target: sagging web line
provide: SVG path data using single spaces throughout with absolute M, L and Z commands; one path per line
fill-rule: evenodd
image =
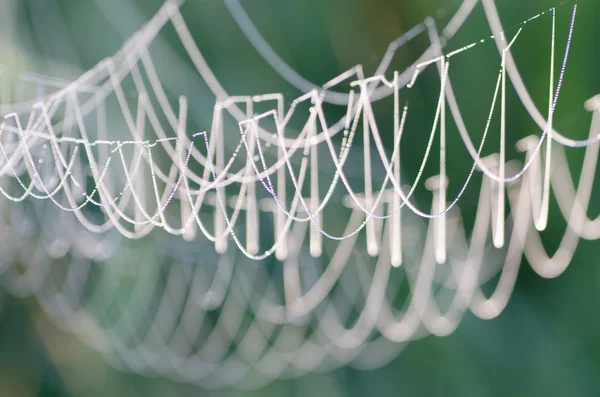
M 445 106 L 444 96 L 446 93 L 444 86 L 447 80 L 447 70 L 446 71 L 441 82 L 442 89 L 440 91 L 440 100 L 438 103 L 438 110 L 437 110 L 428 146 L 418 175 L 410 190 L 409 194 L 405 195 L 399 187 L 399 178 L 390 177 L 393 172 L 391 168 L 390 164 L 383 151 L 377 129 L 376 124 L 374 124 L 374 117 L 370 108 L 369 98 L 367 94 L 368 92 L 368 83 L 375 82 L 381 82 L 385 85 L 391 88 L 396 88 L 394 92 L 397 93 L 399 86 L 398 75 L 396 72 L 393 82 L 388 81 L 382 76 L 376 76 L 372 78 L 360 80 L 354 83 L 354 85 L 360 85 L 361 91 L 354 117 L 350 134 L 348 134 L 347 127 L 344 131 L 344 134 L 353 137 L 347 140 L 345 149 L 343 148 L 340 152 L 339 159 L 346 159 L 346 155 L 349 151 L 352 144 L 352 139 L 356 133 L 361 111 L 364 109 L 365 116 L 369 111 L 369 122 L 372 123 L 371 127 L 374 139 L 383 163 L 384 163 L 386 170 L 386 179 L 383 184 L 378 196 L 375 199 L 372 194 L 372 187 L 369 182 L 365 187 L 366 197 L 366 201 L 373 204 L 373 206 L 369 205 L 366 209 L 357 198 L 355 194 L 350 187 L 342 169 L 343 163 L 336 159 L 337 155 L 335 149 L 332 148 L 332 144 L 330 140 L 330 135 L 332 136 L 335 134 L 329 134 L 328 130 L 329 130 L 328 126 L 324 123 L 324 119 L 321 106 L 318 102 L 320 97 L 322 96 L 322 92 L 318 93 L 314 91 L 294 101 L 293 102 L 291 107 L 283 121 L 284 127 L 278 126 L 277 131 L 278 129 L 277 135 L 280 137 L 285 134 L 283 132 L 285 125 L 292 115 L 297 104 L 309 98 L 309 96 L 312 101 L 318 103 L 312 109 L 317 109 L 316 113 L 319 115 L 319 119 L 323 132 L 320 137 L 310 136 L 309 138 L 305 138 L 303 143 L 301 136 L 297 139 L 293 140 L 294 144 L 291 148 L 292 156 L 295 149 L 300 148 L 304 143 L 305 151 L 313 149 L 307 149 L 308 146 L 315 147 L 319 140 L 326 141 L 329 150 L 337 169 L 334 179 L 330 185 L 329 192 L 322 201 L 320 205 L 313 204 L 318 202 L 318 200 L 311 200 L 311 205 L 308 205 L 306 201 L 302 196 L 301 192 L 302 188 L 302 184 L 298 184 L 295 176 L 290 164 L 290 155 L 287 151 L 282 151 L 283 157 L 283 162 L 281 158 L 273 167 L 267 168 L 265 164 L 265 160 L 262 154 L 260 140 L 257 139 L 257 145 L 263 167 L 262 172 L 258 169 L 252 156 L 248 156 L 248 161 L 252 166 L 255 171 L 253 178 L 260 180 L 266 188 L 266 189 L 274 198 L 280 208 L 288 218 L 294 218 L 295 221 L 305 221 L 310 220 L 319 232 L 331 238 L 338 239 L 344 238 L 349 236 L 333 236 L 324 231 L 320 226 L 317 217 L 328 202 L 331 196 L 330 194 L 336 186 L 338 180 L 341 180 L 357 205 L 368 215 L 363 225 L 351 233 L 357 233 L 364 227 L 366 227 L 369 235 L 371 236 L 369 240 L 371 241 L 370 246 L 373 247 L 373 237 L 372 228 L 369 228 L 371 218 L 384 219 L 393 215 L 394 214 L 386 215 L 378 215 L 374 213 L 374 211 L 381 201 L 382 193 L 386 188 L 388 181 L 390 181 L 403 201 L 391 212 L 396 213 L 402 206 L 406 205 L 413 211 L 421 216 L 433 218 L 436 217 L 441 217 L 451 208 L 455 205 L 467 186 L 477 163 L 484 171 L 486 168 L 479 160 L 481 149 L 483 146 L 489 125 L 489 120 L 479 149 L 476 156 L 475 161 L 466 182 L 458 195 L 448 207 L 439 207 L 443 208 L 439 213 L 433 214 L 427 214 L 417 209 L 409 200 L 409 199 L 418 183 L 421 177 L 422 171 L 429 155 L 437 127 L 438 119 L 444 117 L 443 110 Z M 308 215 L 308 217 L 302 218 L 295 217 L 292 211 L 288 211 L 282 203 L 283 200 L 279 199 L 273 188 L 273 184 L 271 183 L 270 176 L 277 171 L 280 174 L 285 165 L 288 168 L 296 189 L 296 194 L 298 194 L 299 200 L 304 210 Z M 175 188 L 167 197 L 168 197 L 167 201 L 163 207 L 175 196 L 175 191 L 181 184 L 183 174 L 190 175 L 190 179 L 194 180 L 202 185 L 202 184 L 207 185 L 209 182 L 206 177 L 206 173 L 202 176 L 189 173 L 187 169 L 183 168 L 179 170 L 180 176 L 177 181 L 173 181 L 173 178 L 169 178 L 163 173 L 157 175 L 160 180 L 168 185 L 162 195 L 159 196 L 164 197 L 166 196 L 167 188 Z M 447 55 L 435 58 L 429 61 L 418 63 L 415 68 L 411 81 L 408 85 L 411 86 L 417 78 L 420 69 L 428 65 L 439 61 L 447 69 L 448 67 L 450 63 L 449 61 L 451 57 L 469 49 L 474 47 L 477 43 L 468 45 L 459 50 L 453 51 Z M 215 119 L 217 118 L 216 113 L 221 108 L 227 107 L 227 103 L 242 101 L 248 102 L 251 101 L 262 101 L 270 99 L 275 99 L 279 100 L 276 95 L 268 95 L 266 96 L 261 96 L 241 98 L 230 98 L 222 103 L 218 103 L 215 107 Z M 184 233 L 185 228 L 183 227 L 179 230 L 170 226 L 156 222 L 155 218 L 163 218 L 160 208 L 152 217 L 145 213 L 144 209 L 140 208 L 141 211 L 146 219 L 142 222 L 151 223 L 156 226 L 162 226 L 169 231 L 173 233 Z M 217 195 L 219 195 L 219 188 L 232 183 L 231 179 L 226 181 L 225 177 L 231 175 L 227 175 L 228 170 L 227 166 L 219 176 L 213 175 L 214 181 L 207 190 L 213 187 L 217 188 Z M 118 97 L 119 97 L 119 84 L 122 80 L 121 76 L 115 78 L 115 74 L 110 72 L 114 69 L 113 62 L 106 61 L 110 82 Z M 504 57 L 503 55 L 502 66 L 499 76 L 493 101 L 493 105 L 497 98 L 498 90 L 498 86 L 502 80 L 504 87 L 505 83 L 505 66 Z M 353 75 L 347 72 L 324 86 L 327 89 L 342 82 L 345 79 L 350 77 Z M 225 236 L 233 231 L 233 225 L 229 222 L 223 222 L 223 220 L 216 219 L 216 229 L 219 224 L 228 223 L 227 230 L 222 233 L 215 232 L 216 235 L 221 235 Z M 105 207 L 114 203 L 118 198 L 109 199 L 103 204 L 99 202 L 96 202 L 88 197 L 85 203 L 90 202 L 99 206 Z M 267 116 L 269 114 L 262 114 L 264 115 L 255 116 L 251 119 L 240 122 L 240 126 L 256 123 L 259 119 Z M 213 174 L 215 169 L 219 169 L 218 164 L 206 163 L 206 157 L 199 156 L 196 151 L 196 158 L 205 162 L 205 171 L 207 166 L 213 169 Z M 140 95 L 138 107 L 138 117 L 139 119 L 140 109 L 146 110 L 145 102 L 146 102 L 145 95 Z M 568 53 L 568 46 L 565 52 L 565 57 L 563 63 L 563 70 L 560 75 L 558 88 L 555 95 L 554 102 L 557 99 L 561 80 L 562 80 L 562 72 L 564 72 L 564 66 Z M 189 215 L 185 223 L 187 225 L 193 222 L 192 218 L 197 213 L 190 197 L 190 204 L 194 210 L 193 214 Z M 504 180 L 504 182 L 509 182 L 520 176 L 530 165 L 534 155 L 528 162 L 522 171 L 511 179 Z M 184 25 L 182 24 L 183 18 L 172 18 L 173 22 L 177 24 L 179 30 L 184 29 Z M 223 135 L 223 132 L 219 130 L 219 127 L 215 127 L 216 123 L 213 119 L 213 128 L 211 132 L 211 137 L 215 133 L 218 135 Z M 102 183 L 96 175 L 93 176 L 96 181 L 96 185 L 92 192 L 97 192 L 101 187 Z M 169 141 L 174 140 L 173 138 L 163 138 L 158 140 L 164 147 L 168 147 Z M 234 153 L 234 154 L 227 163 L 229 165 L 233 163 L 241 145 L 239 144 Z M 371 172 L 370 169 L 370 161 L 365 161 L 365 175 L 369 176 Z M 140 223 L 122 214 L 118 214 L 128 222 L 139 225 Z M 242 140 L 249 154 L 249 149 L 245 137 L 248 131 L 242 131 Z M 397 157 L 396 152 L 399 147 L 399 139 L 401 136 L 400 132 L 394 146 L 395 147 L 393 157 Z M 148 151 L 148 155 L 146 155 L 145 151 L 140 151 L 147 163 L 151 157 L 151 151 Z M 253 183 L 252 179 L 249 182 L 246 174 L 245 177 L 241 182 L 242 190 L 246 183 Z M 350 120 L 350 113 L 352 109 L 351 101 L 348 106 L 348 113 L 345 121 Z M 200 226 L 206 236 L 210 239 L 217 240 L 217 238 L 207 233 L 201 225 Z M 276 110 L 269 112 L 275 120 L 279 119 Z M 129 119 L 130 129 L 131 130 L 132 118 L 131 114 L 127 116 L 128 111 L 124 113 L 127 119 Z M 63 187 L 64 178 L 68 177 L 73 180 L 68 170 L 67 170 L 61 183 Z M 318 174 L 314 174 L 317 181 L 312 181 L 311 185 L 318 187 Z M 119 196 L 123 194 L 123 192 L 131 188 L 131 184 L 129 181 Z M 277 145 L 281 147 L 285 147 L 286 143 L 285 141 L 278 140 Z M 397 121 L 399 117 L 399 110 L 396 103 L 395 118 Z M 80 112 L 79 105 L 76 99 L 74 105 L 76 112 Z M 250 251 L 256 251 L 256 247 L 250 250 L 243 250 L 252 256 L 255 252 Z M 73 140 L 73 142 L 86 144 L 86 139 L 82 140 Z M 142 156 L 140 155 L 136 162 L 134 169 L 136 170 Z M 368 142 L 369 138 L 369 133 L 364 132 L 365 142 Z M 65 209 L 73 211 L 81 208 L 81 204 L 80 206 Z M 365 154 L 365 158 L 369 156 L 368 145 L 366 145 Z M 223 217 L 227 218 L 227 215 L 224 206 L 222 206 Z M 154 170 L 152 170 L 152 175 L 153 185 L 156 186 L 156 181 L 154 178 Z M 221 241 L 219 251 L 223 251 L 224 246 L 222 238 Z M 553 26 L 553 32 L 555 19 L 554 9 L 552 9 L 553 20 L 552 18 Z M 374 255 L 378 253 L 376 248 L 371 248 L 370 250 Z M 154 109 L 148 106 L 149 115 L 154 113 Z M 234 214 L 239 213 L 241 205 L 235 208 Z M 545 130 L 539 143 L 540 147 L 546 133 Z M 217 146 L 220 138 L 218 137 L 212 142 L 217 141 L 217 144 L 211 146 L 214 148 Z M 120 100 L 120 105 L 125 105 L 120 109 L 126 108 L 126 104 L 124 104 L 124 100 Z M 274 248 L 266 251 L 266 255 L 273 253 Z M 174 163 L 169 174 L 173 174 L 174 167 L 178 166 Z M 131 65 L 130 55 L 127 56 L 127 64 Z M 66 162 L 61 158 L 62 166 L 66 168 Z M 50 126 L 49 117 L 46 117 L 46 122 L 47 126 Z M 107 141 L 106 143 L 120 145 L 120 143 Z M 19 125 L 16 131 L 22 133 L 22 129 Z M 441 188 L 445 191 L 445 183 L 441 183 Z M 511 43 L 515 41 L 520 31 L 519 30 Z M 440 153 L 441 158 L 445 157 L 442 149 Z M 496 180 L 498 180 L 498 176 L 492 174 L 492 177 Z M 490 113 L 490 120 L 493 111 L 493 107 L 492 105 Z M 403 114 L 403 118 L 405 117 L 407 108 L 405 106 L 405 110 Z M 159 167 L 153 167 L 153 163 L 149 163 L 151 169 Z M 47 194 L 52 200 L 54 194 Z M 91 144 L 94 145 L 105 141 L 99 141 Z M 169 148 L 171 153 L 174 153 L 172 146 Z M 315 248 L 314 252 L 318 253 L 320 249 Z M 240 173 L 232 175 L 239 178 Z M 552 55 L 554 52 L 554 43 L 552 46 Z M 240 248 L 242 244 L 237 241 L 236 242 Z M 79 126 L 81 129 L 81 121 L 78 119 Z M 270 186 L 265 185 L 265 178 Z M 130 233 L 128 235 L 135 238 L 135 235 Z M 399 163 L 395 164 L 397 169 L 399 169 Z M 54 133 L 51 139 L 56 140 Z M 200 192 L 196 192 L 195 195 L 200 196 Z M 444 194 L 438 196 L 443 198 L 445 200 Z M 571 24 L 571 30 L 569 34 L 570 37 L 573 25 Z M 440 168 L 441 174 L 446 172 L 441 169 Z M 183 189 L 182 188 L 179 192 L 181 196 Z M 175 15 L 181 16 L 177 11 Z M 504 51 L 505 52 L 510 49 L 510 46 Z M 153 119 L 156 120 L 156 115 L 154 114 Z M 220 186 L 215 183 L 217 181 L 219 181 Z M 187 188 L 189 197 L 191 193 Z M 443 121 L 441 125 L 442 127 L 445 123 Z M 283 196 L 285 199 L 285 192 L 283 192 Z M 152 124 L 156 125 L 159 124 L 155 122 Z M 197 223 L 200 223 L 195 216 Z M 135 200 L 137 204 L 140 200 Z M 219 158 L 218 153 L 215 157 Z M 504 88 L 503 90 L 503 99 L 504 97 Z M 44 105 L 39 105 L 43 108 L 44 108 Z M 184 223 L 184 219 L 182 219 L 182 224 Z M 125 69 L 128 74 L 129 70 Z M 553 36 L 553 44 L 554 42 L 554 34 Z M 131 69 L 135 72 L 135 68 Z M 186 98 L 182 98 L 183 102 Z M 160 132 L 164 135 L 164 131 Z M 285 188 L 285 184 L 281 185 Z M 371 233 L 369 233 L 369 229 L 371 229 Z M 148 62 L 151 66 L 151 61 Z M 158 197 L 158 192 L 155 192 Z M 125 48 L 129 47 L 127 44 Z M 551 79 L 553 77 L 551 72 Z M 135 132 L 135 125 L 133 129 Z M 108 164 L 104 167 L 107 168 Z M 191 153 L 193 153 L 193 147 Z M 123 163 L 122 155 L 121 159 Z M 501 167 L 501 173 L 503 168 Z M 299 173 L 303 175 L 303 172 Z M 99 174 L 103 176 L 103 173 Z M 444 179 L 443 175 L 441 179 Z M 32 178 L 33 181 L 36 178 Z M 128 178 L 130 181 L 132 178 Z M 29 193 L 29 190 L 25 191 Z M 221 189 L 221 195 L 223 194 Z M 497 244 L 501 246 L 501 243 Z M 183 179 L 187 181 L 184 177 Z M 281 103 L 281 107 L 283 107 Z M 76 180 L 75 183 L 77 185 Z M 281 222 L 279 222 L 280 226 Z

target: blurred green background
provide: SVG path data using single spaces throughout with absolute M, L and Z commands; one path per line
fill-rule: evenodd
M 120 372 L 108 365 L 98 353 L 83 346 L 77 339 L 51 325 L 34 299 L 18 300 L 0 289 L 0 397 L 43 396 L 354 396 L 378 395 L 421 396 L 594 396 L 600 393 L 600 321 L 597 314 L 600 301 L 600 242 L 583 241 L 567 271 L 557 279 L 544 280 L 527 267 L 522 265 L 515 291 L 504 313 L 488 322 L 467 314 L 455 333 L 443 338 L 431 336 L 409 344 L 395 360 L 380 369 L 367 371 L 345 368 L 322 374 L 313 374 L 290 380 L 277 380 L 262 389 L 247 392 L 231 389 L 211 391 L 179 383 Z M 241 0 L 243 7 L 277 53 L 301 75 L 319 85 L 356 64 L 362 64 L 367 74 L 373 73 L 389 42 L 428 16 L 434 16 L 438 26 L 444 26 L 461 3 L 457 0 Z M 28 70 L 71 80 L 117 50 L 124 40 L 160 7 L 161 0 L 3 0 L 0 9 L 0 61 L 13 72 Z M 246 39 L 220 0 L 188 0 L 181 9 L 196 41 L 221 82 L 231 95 L 283 92 L 288 102 L 299 93 L 272 70 Z M 579 1 L 572 49 L 555 117 L 555 127 L 569 137 L 583 139 L 589 132 L 590 114 L 583 110 L 583 102 L 600 92 L 600 2 L 593 0 Z M 490 41 L 458 61 L 451 74 L 465 117 L 475 125 L 486 118 L 499 63 L 498 53 Z M 550 19 L 541 18 L 524 31 L 514 50 L 515 58 L 535 101 L 542 110 L 547 106 Z M 523 19 L 557 6 L 557 58 L 561 60 L 574 1 L 548 0 L 496 1 L 505 29 L 513 34 Z M 403 151 L 403 169 L 409 179 L 416 175 L 428 136 L 427 128 L 439 83 L 432 74 L 420 87 L 413 124 L 405 142 L 412 150 Z M 209 122 L 214 98 L 200 80 L 190 81 L 171 76 L 167 79 L 175 88 L 183 86 L 198 107 L 194 115 L 199 130 Z M 449 130 L 450 196 L 456 194 L 467 173 L 471 160 L 452 126 Z M 490 35 L 481 4 L 477 4 L 469 20 L 446 47 L 454 50 Z M 515 111 L 509 114 L 507 139 L 512 142 L 539 131 L 511 94 Z M 424 34 L 400 50 L 392 65 L 398 71 L 412 63 L 428 44 Z M 551 253 L 564 233 L 565 223 L 552 201 L 549 228 L 541 234 Z M 479 187 L 468 188 L 460 207 L 467 218 L 473 217 Z M 566 151 L 572 172 L 578 173 L 584 151 L 573 149 Z M 598 190 L 592 196 L 590 218 L 600 213 Z M 164 38 L 182 58 L 184 51 L 168 31 Z M 430 199 L 423 188 L 418 197 L 426 209 Z M 430 161 L 426 173 L 435 174 L 436 160 Z M 473 141 L 477 143 L 482 131 L 472 128 Z M 163 68 L 168 68 L 172 59 L 159 59 Z M 508 158 L 519 156 L 515 151 L 509 151 Z

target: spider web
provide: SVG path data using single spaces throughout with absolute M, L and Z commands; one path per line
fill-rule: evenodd
M 11 256 L 0 267 L 5 288 L 18 297 L 35 295 L 44 309 L 58 324 L 100 351 L 115 367 L 150 375 L 157 374 L 207 387 L 256 387 L 273 379 L 331 369 L 348 363 L 363 368 L 379 367 L 396 356 L 407 342 L 430 334 L 447 335 L 455 330 L 467 309 L 486 320 L 501 314 L 511 295 L 523 255 L 542 277 L 557 277 L 568 267 L 580 239 L 599 239 L 599 220 L 587 217 L 598 155 L 598 96 L 585 103 L 593 117 L 588 140 L 572 140 L 554 129 L 553 123 L 574 30 L 577 3 L 567 2 L 527 19 L 509 31 L 503 30 L 493 0 L 482 0 L 492 35 L 451 51 L 447 44 L 468 18 L 477 1 L 465 0 L 441 33 L 431 17 L 391 43 L 373 75 L 366 77 L 360 64 L 319 86 L 307 80 L 283 61 L 261 35 L 237 0 L 226 0 L 226 7 L 256 50 L 279 75 L 303 93 L 286 107 L 283 93 L 242 96 L 229 96 L 212 72 L 190 33 L 177 2 L 169 1 L 113 55 L 71 82 L 23 72 L 19 82 L 36 87 L 35 99 L 28 101 L 3 100 L 6 115 L 0 129 L 0 190 L 5 197 L 1 248 Z M 165 26 L 173 27 L 197 74 L 216 96 L 210 131 L 190 131 L 188 118 L 194 107 L 183 94 L 175 106 L 170 102 L 151 51 Z M 463 55 L 484 45 L 495 45 L 500 56 L 497 76 L 480 142 L 473 141 L 464 121 L 450 77 L 451 66 Z M 412 104 L 404 98 L 432 68 L 439 79 L 439 93 L 418 175 L 408 183 L 401 171 L 401 147 Z M 527 91 L 510 50 L 530 25 L 549 24 L 550 63 L 547 116 L 542 115 Z M 522 105 L 541 131 L 516 143 L 525 160 L 506 159 L 507 84 L 515 90 Z M 451 117 L 473 162 L 455 197 L 448 197 L 446 129 Z M 568 226 L 554 256 L 547 254 L 539 233 L 547 227 L 551 191 Z M 420 35 L 427 35 L 431 45 L 405 71 L 388 71 L 397 50 Z M 466 228 L 458 204 L 464 192 L 480 171 L 482 181 L 473 225 Z M 380 130 L 374 106 L 388 98 L 393 108 L 393 139 L 386 141 Z M 577 186 L 566 162 L 564 147 L 584 147 L 585 155 Z M 570 22 L 563 51 L 556 52 L 556 22 L 558 10 L 570 9 Z M 419 209 L 412 196 L 423 183 L 432 192 L 431 210 Z M 425 167 L 439 141 L 439 173 L 426 179 Z M 325 114 L 328 104 L 344 107 L 345 115 L 331 123 Z M 140 250 L 122 240 L 156 239 L 153 248 Z M 329 213 L 346 214 L 341 231 L 325 220 Z M 499 152 L 482 156 L 487 140 L 499 139 Z M 168 264 L 154 264 L 152 257 L 169 257 Z M 482 291 L 490 282 L 496 285 L 490 297 Z M 348 169 L 359 169 L 360 185 Z M 499 119 L 499 134 L 494 136 L 494 119 Z

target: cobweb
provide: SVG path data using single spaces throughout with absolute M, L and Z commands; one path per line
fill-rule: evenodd
M 454 331 L 468 310 L 484 320 L 498 316 L 508 303 L 523 256 L 541 277 L 555 277 L 566 271 L 580 239 L 600 239 L 600 222 L 587 216 L 598 157 L 600 99 L 593 97 L 584 106 L 593 114 L 588 139 L 574 140 L 556 130 L 553 123 L 575 31 L 577 2 L 568 1 L 504 30 L 493 0 L 481 0 L 492 34 L 455 49 L 451 40 L 469 18 L 478 1 L 464 0 L 443 29 L 430 17 L 391 43 L 371 77 L 358 65 L 322 84 L 312 83 L 287 64 L 268 43 L 237 0 L 225 0 L 226 7 L 253 47 L 279 76 L 302 93 L 286 105 L 284 92 L 238 96 L 228 94 L 209 66 L 186 23 L 179 2 L 169 0 L 115 52 L 72 82 L 23 71 L 15 87 L 2 75 L 3 122 L 0 126 L 0 166 L 2 201 L 2 283 L 9 292 L 20 297 L 33 296 L 56 323 L 105 355 L 115 367 L 148 375 L 157 374 L 206 387 L 257 387 L 273 379 L 332 369 L 349 363 L 360 368 L 377 368 L 397 356 L 406 343 L 429 334 L 445 336 Z M 192 130 L 191 118 L 199 105 L 182 95 L 174 103 L 152 50 L 165 44 L 160 34 L 172 28 L 196 74 L 215 96 L 209 128 L 205 131 Z M 484 45 L 497 49 L 497 76 L 487 98 L 489 110 L 477 133 L 468 130 L 450 74 L 462 57 Z M 546 30 L 549 38 L 547 109 L 539 110 L 524 83 L 511 50 L 532 25 Z M 427 131 L 410 129 L 413 92 L 424 78 L 438 85 L 437 97 Z M 538 127 L 538 133 L 516 142 L 521 157 L 507 159 L 507 107 L 524 108 Z M 452 161 L 446 142 L 449 125 L 456 129 L 470 158 L 470 169 L 463 180 L 449 181 L 447 171 Z M 547 253 L 538 234 L 548 226 L 551 192 L 568 226 L 553 256 Z M 415 178 L 401 171 L 404 135 L 425 133 L 428 137 Z M 423 36 L 430 42 L 426 50 L 403 71 L 390 70 L 397 50 Z M 463 194 L 476 178 L 480 183 L 474 220 L 468 226 L 459 208 Z M 586 150 L 579 176 L 570 174 L 564 147 Z M 423 208 L 414 197 L 423 186 L 431 192 L 431 208 Z M 380 127 L 379 106 L 387 106 L 391 127 Z M 568 20 L 568 31 L 557 35 L 557 18 Z M 327 107 L 342 108 L 341 117 L 332 121 Z M 507 87 L 517 92 L 518 104 L 508 100 Z M 491 295 L 482 291 L 490 283 L 496 284 Z M 154 242 L 143 247 L 135 242 L 140 239 Z

